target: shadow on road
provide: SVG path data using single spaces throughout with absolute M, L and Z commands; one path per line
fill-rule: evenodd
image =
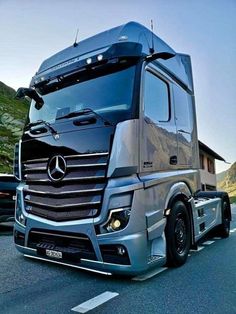
M 13 223 L 0 223 L 0 236 L 12 235 L 13 233 Z

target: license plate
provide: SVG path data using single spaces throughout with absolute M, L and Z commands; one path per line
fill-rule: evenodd
M 46 255 L 49 257 L 60 259 L 62 259 L 62 252 L 58 251 L 50 250 L 46 249 Z

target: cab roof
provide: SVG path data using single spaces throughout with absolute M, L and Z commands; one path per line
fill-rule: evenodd
M 100 50 L 103 48 L 108 48 L 115 44 L 123 43 L 125 42 L 141 44 L 142 48 L 140 57 L 150 54 L 150 48 L 153 48 L 155 52 L 166 52 L 175 54 L 175 57 L 167 60 L 158 59 L 158 62 L 167 69 L 169 73 L 173 74 L 179 80 L 191 91 L 193 92 L 193 85 L 190 56 L 176 53 L 170 46 L 144 26 L 135 22 L 130 22 L 128 23 L 108 30 L 86 39 L 59 52 L 50 57 L 43 62 L 40 67 L 34 78 L 44 74 L 44 72 L 54 68 L 54 67 L 64 63 L 69 60 Z M 152 41 L 154 46 L 152 47 Z

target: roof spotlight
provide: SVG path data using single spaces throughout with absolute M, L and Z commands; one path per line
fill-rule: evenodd
M 98 62 L 99 61 L 102 61 L 103 57 L 102 53 L 101 55 L 100 53 L 97 57 Z
M 86 62 L 88 65 L 92 63 L 92 58 L 87 58 Z

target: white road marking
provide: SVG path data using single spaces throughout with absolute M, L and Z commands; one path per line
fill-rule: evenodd
M 137 276 L 132 278 L 132 280 L 137 281 L 144 281 L 151 278 L 164 271 L 168 269 L 168 267 L 163 267 L 163 268 L 155 270 L 153 270 L 143 275 Z M 218 240 L 223 239 L 220 237 L 214 237 L 212 241 L 209 240 L 202 243 L 202 245 L 207 245 L 207 246 L 212 244 L 216 241 L 214 240 Z M 197 250 L 190 250 L 190 253 L 194 252 L 198 252 L 204 249 L 206 247 L 202 246 L 198 246 Z M 236 228 L 230 230 L 230 233 L 232 233 L 236 232 Z M 189 258 L 191 255 L 192 254 L 188 254 Z
M 160 273 L 161 273 L 169 268 L 167 267 L 161 267 L 163 268 L 159 268 L 155 270 L 152 270 L 142 275 L 137 276 L 132 278 L 132 280 L 137 281 L 144 281 L 153 277 Z
M 102 304 L 119 295 L 119 293 L 106 291 L 106 292 L 103 293 L 81 304 L 71 309 L 73 311 L 80 313 L 85 313 L 97 307 Z
M 200 251 L 206 247 L 200 246 L 198 246 L 197 249 L 192 249 L 191 248 L 190 253 L 195 253 Z
M 214 243 L 216 241 L 206 241 L 201 244 L 205 245 L 210 245 Z
M 198 252 L 204 249 L 204 247 L 202 246 L 198 246 L 197 250 L 196 251 Z

